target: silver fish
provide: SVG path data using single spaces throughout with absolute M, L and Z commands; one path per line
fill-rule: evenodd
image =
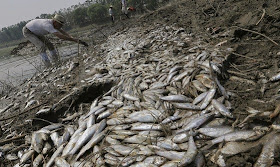
M 44 146 L 42 150 L 42 154 L 44 155 L 48 153 L 49 151 L 49 149 L 50 151 L 52 147 L 49 142 L 45 142 Z
M 89 149 L 91 148 L 104 138 L 106 132 L 104 131 L 100 133 L 98 133 L 92 137 L 92 139 L 84 146 L 82 148 L 76 157 L 76 159 L 77 161 L 80 157 L 81 156 Z
M 188 144 L 188 149 L 186 153 L 185 153 L 183 157 L 180 161 L 179 166 L 181 167 L 186 166 L 186 165 L 191 163 L 195 158 L 198 152 L 198 150 L 193 139 L 193 136 L 190 136 Z
M 193 103 L 172 103 L 175 107 L 179 109 L 192 110 L 200 110 L 200 107 L 192 104 Z
M 30 150 L 28 151 L 24 154 L 23 155 L 20 160 L 20 164 L 23 164 L 30 159 L 31 159 L 32 155 L 36 152 L 34 150 Z
M 279 152 L 279 148 L 280 136 L 279 134 L 275 134 L 269 139 L 267 141 L 264 145 L 262 149 L 262 151 L 255 164 L 254 163 L 254 167 L 270 167 L 273 163 L 277 153 Z
M 58 167 L 72 167 L 70 165 L 64 158 L 60 157 L 56 157 L 55 160 L 55 165 Z
M 42 150 L 44 145 L 44 140 L 45 142 L 48 138 L 48 136 L 44 133 L 38 133 L 34 132 L 36 133 L 32 133 L 31 146 L 37 153 L 41 153 Z
M 227 117 L 232 118 L 234 117 L 230 111 L 221 103 L 218 101 L 214 99 L 212 100 L 212 104 L 214 107 L 215 108 L 223 115 Z
M 211 101 L 215 95 L 216 91 L 216 89 L 210 89 L 202 102 L 201 107 L 200 105 L 201 110 L 205 109 Z
M 123 97 L 128 100 L 135 101 L 139 101 L 139 98 L 138 97 L 134 97 L 134 96 L 128 94 L 124 94 Z
M 170 96 L 166 96 L 160 97 L 161 100 L 171 102 L 183 103 L 192 102 L 192 99 L 187 97 L 183 95 L 168 95 Z
M 85 130 L 81 136 L 79 138 L 76 143 L 74 147 L 69 153 L 70 155 L 74 155 L 85 143 L 87 143 L 94 134 L 95 133 L 98 126 L 98 124 L 94 124 L 96 125 L 93 125 L 89 128 Z
M 133 148 L 128 146 L 120 145 L 112 145 L 111 147 L 117 152 L 125 156 L 128 155 L 137 155 L 137 152 L 140 150 L 137 148 Z
M 217 127 L 201 128 L 198 129 L 198 132 L 204 135 L 212 137 L 218 137 L 234 131 L 235 130 L 231 127 L 227 126 L 219 126 Z
M 204 99 L 209 92 L 209 91 L 205 92 L 204 92 L 199 95 L 193 100 L 192 104 L 195 105 L 196 105 Z
M 155 153 L 160 156 L 164 157 L 170 160 L 173 160 L 180 161 L 183 157 L 185 153 L 183 152 L 171 151 L 159 150 L 155 150 Z
M 143 131 L 144 130 L 154 130 L 159 131 L 157 130 L 162 130 L 162 126 L 158 124 L 154 124 L 142 123 L 135 123 L 133 124 L 132 125 L 131 130 Z
M 270 78 L 269 81 L 273 82 L 274 81 L 278 81 L 280 78 L 280 73 L 279 73 L 275 75 Z
M 214 113 L 207 113 L 209 114 L 205 114 L 198 117 L 192 120 L 186 125 L 181 129 L 176 132 L 176 134 L 177 134 L 189 131 L 189 130 L 194 129 L 199 127 L 207 121 L 211 119 L 214 115 Z
M 62 152 L 64 148 L 64 146 L 67 144 L 64 144 L 59 147 L 57 149 L 53 154 L 47 163 L 45 167 L 51 167 L 53 165 L 55 158 L 59 156 Z
M 42 156 L 44 155 L 40 154 L 33 160 L 33 167 L 39 167 L 43 162 L 44 157 Z
M 255 140 L 265 134 L 263 133 L 251 130 L 243 130 L 239 131 L 236 131 L 229 133 L 226 134 L 216 138 L 208 142 L 213 145 L 219 143 L 223 142 L 224 140 L 225 142 L 232 141 L 240 141 L 244 140 L 246 141 Z

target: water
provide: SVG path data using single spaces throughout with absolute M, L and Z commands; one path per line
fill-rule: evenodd
M 16 86 L 26 79 L 32 77 L 38 70 L 42 71 L 42 67 L 44 67 L 41 61 L 41 58 L 37 55 L 33 55 L 35 56 L 23 56 L 11 57 L 4 59 L 3 58 L 0 62 L 0 88 L 6 85 L 9 85 Z M 58 49 L 59 54 L 62 60 L 65 60 L 77 55 L 78 51 L 77 45 L 73 45 L 64 47 Z

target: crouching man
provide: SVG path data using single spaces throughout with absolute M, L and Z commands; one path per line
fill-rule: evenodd
M 51 67 L 51 63 L 49 57 L 47 56 L 46 49 L 48 49 L 50 53 L 51 58 L 54 64 L 58 64 L 59 62 L 59 58 L 56 50 L 54 46 L 45 36 L 45 35 L 49 34 L 53 34 L 59 38 L 64 40 L 71 41 L 78 43 L 80 43 L 87 47 L 88 45 L 87 43 L 81 40 L 74 38 L 67 33 L 61 29 L 65 22 L 65 18 L 63 16 L 59 15 L 55 15 L 52 19 L 36 19 L 32 20 L 26 24 L 23 28 L 23 36 L 29 40 L 31 42 L 38 48 L 40 52 L 39 55 L 41 56 L 42 60 L 46 67 Z

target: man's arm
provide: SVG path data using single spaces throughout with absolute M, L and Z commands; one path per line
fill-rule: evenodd
M 55 35 L 59 38 L 62 39 L 70 41 L 77 42 L 78 44 L 79 40 L 75 38 L 74 38 L 64 31 L 60 29 L 59 32 L 53 33 Z
M 81 40 L 74 38 L 67 33 L 61 29 L 57 31 L 60 31 L 58 32 L 52 33 L 55 35 L 59 38 L 62 39 L 75 42 L 78 43 L 80 43 L 84 45 L 84 46 L 88 46 L 89 45 L 85 42 Z

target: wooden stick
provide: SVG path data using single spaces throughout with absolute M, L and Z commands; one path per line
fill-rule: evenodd
M 2 145 L 15 141 L 13 140 L 17 140 L 25 137 L 25 135 L 22 135 L 12 138 L 0 141 L 0 145 Z
M 245 58 L 250 59 L 255 61 L 256 59 L 243 55 L 233 52 L 230 52 L 233 54 L 237 56 L 239 56 Z
M 243 28 L 237 26 L 233 26 L 236 27 L 244 31 L 246 31 L 260 35 L 266 38 L 276 45 L 278 46 L 279 44 L 267 36 L 258 32 L 251 30 Z
M 266 12 L 264 8 L 263 11 L 263 13 L 260 19 L 256 24 L 257 26 L 263 18 Z

